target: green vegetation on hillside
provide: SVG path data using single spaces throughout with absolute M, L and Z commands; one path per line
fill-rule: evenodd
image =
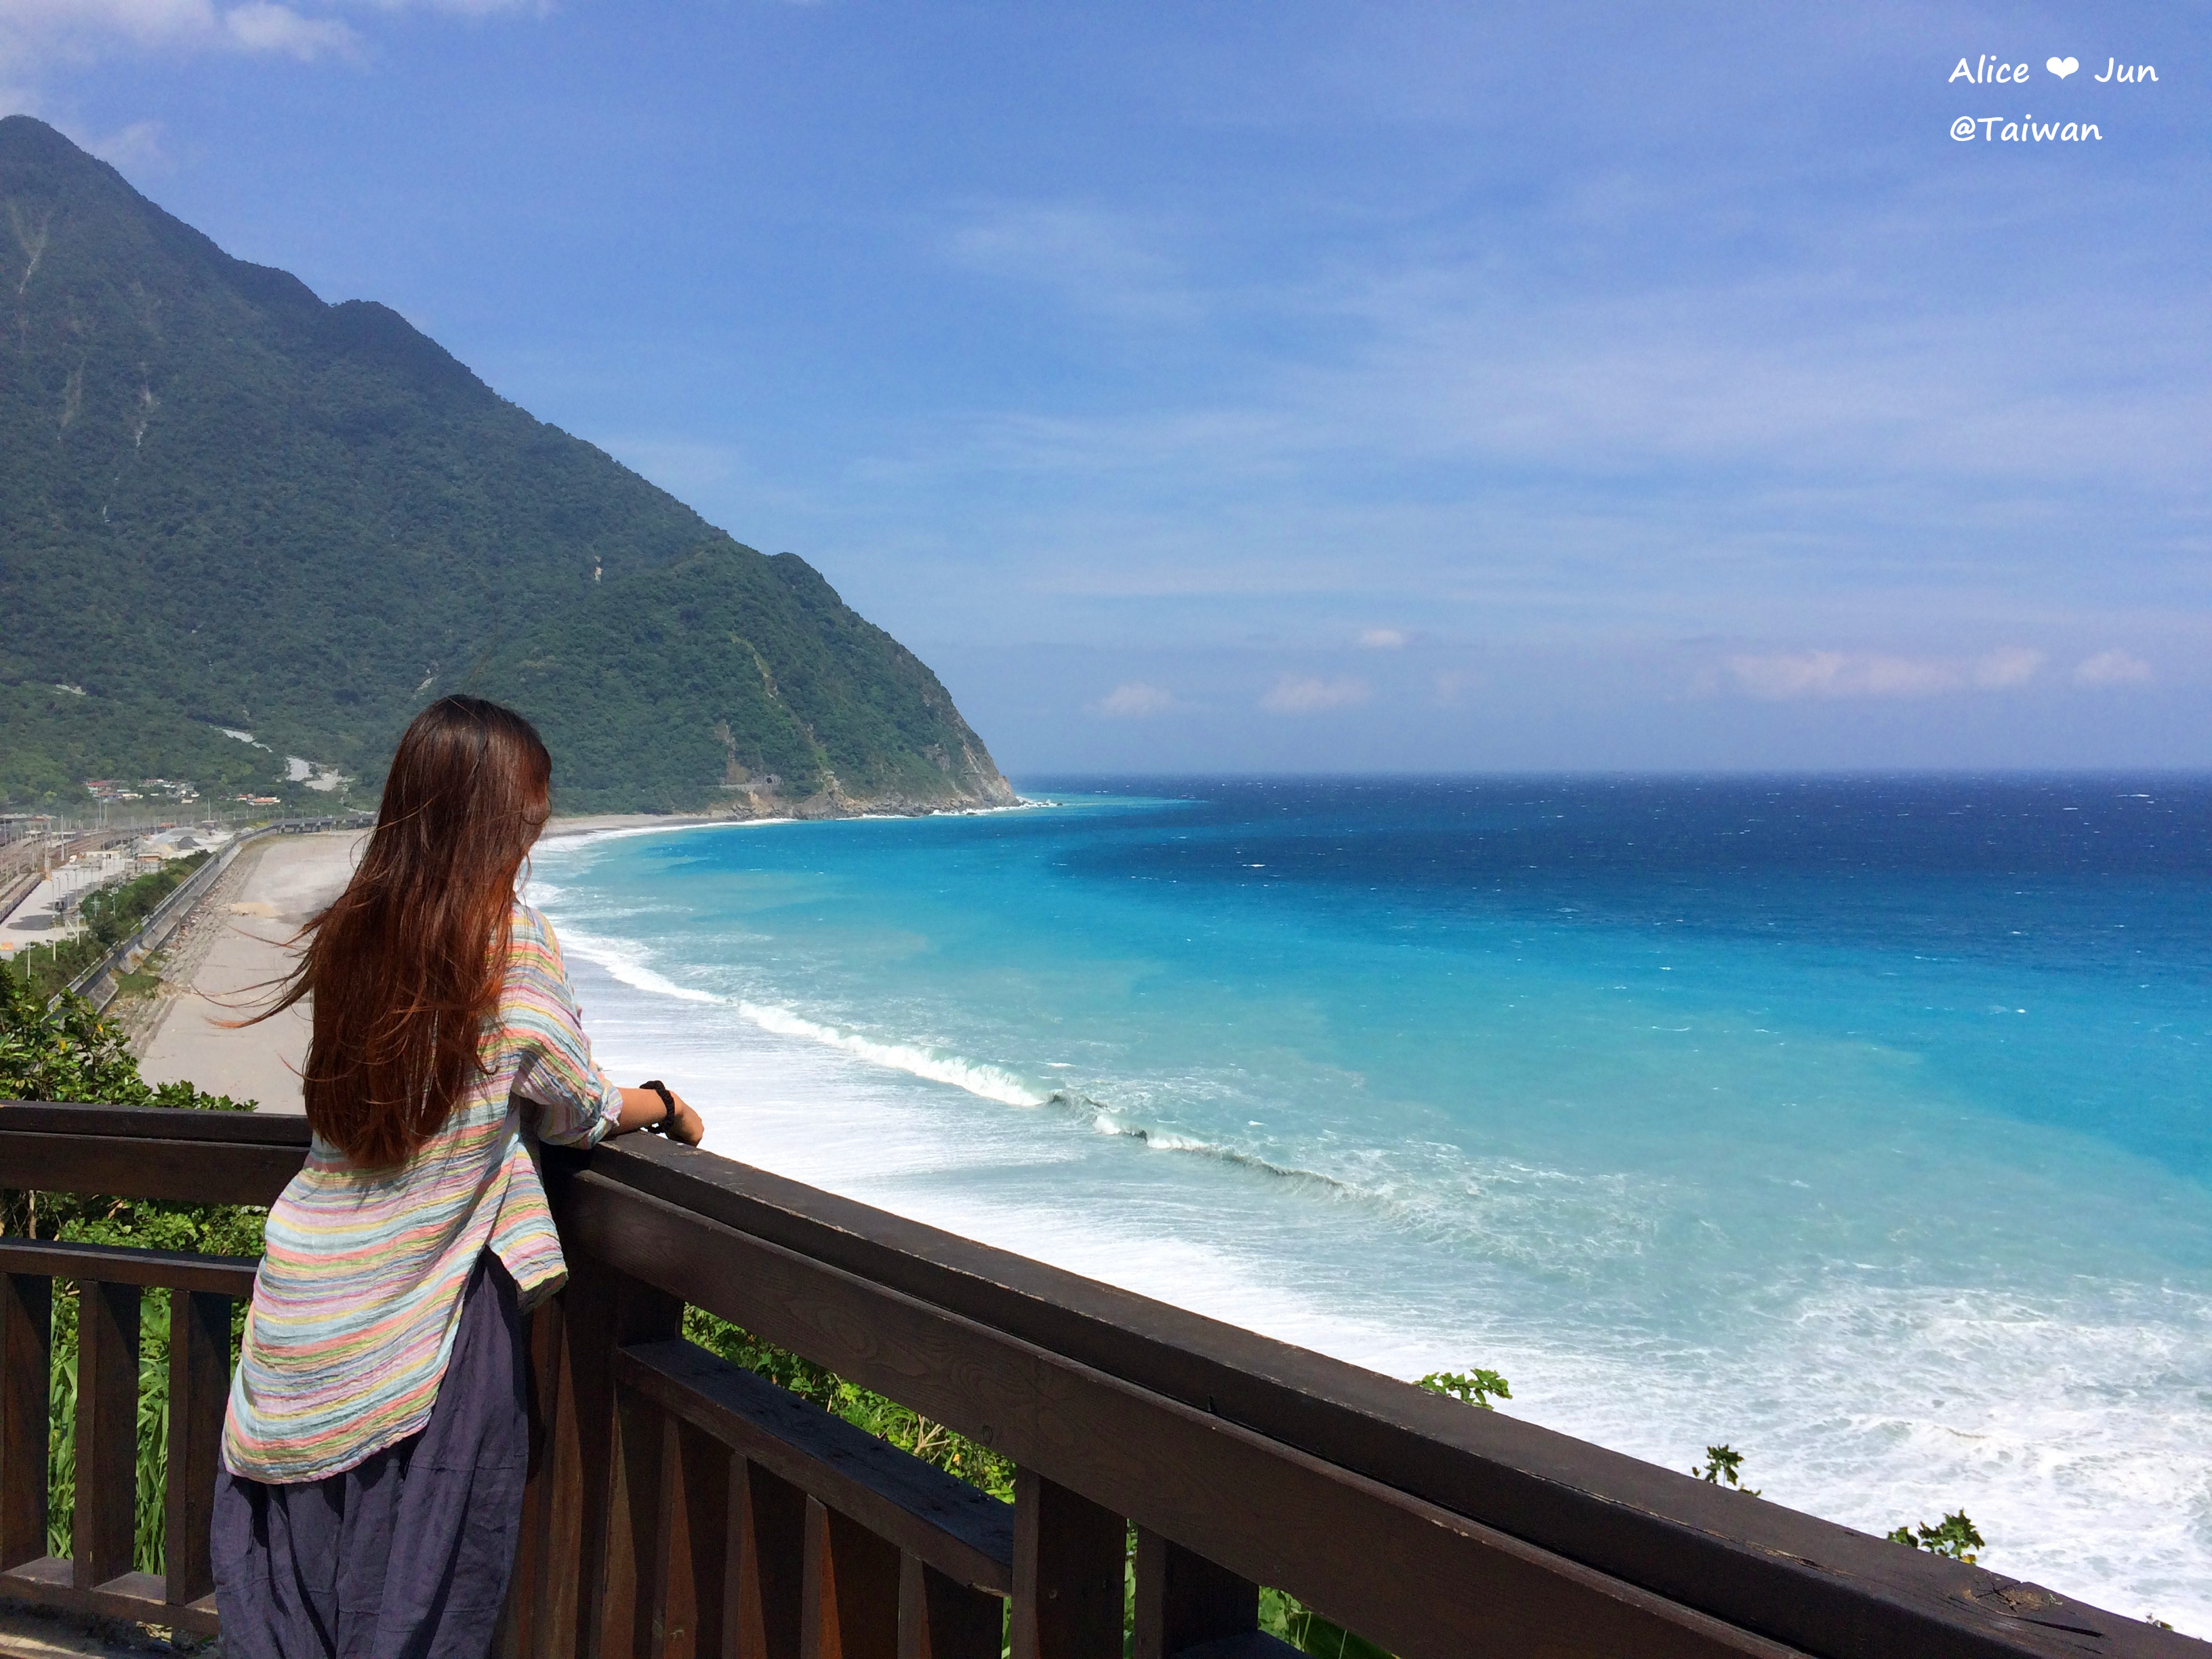
M 787 803 L 827 787 L 845 798 L 949 805 L 1007 798 L 988 757 L 927 667 L 851 612 L 801 561 L 744 549 L 609 456 L 509 404 L 394 312 L 368 301 L 326 305 L 289 274 L 233 259 L 41 122 L 0 118 L 0 285 L 12 296 L 0 416 L 1 801 L 80 802 L 86 776 L 185 776 L 209 793 L 268 785 L 279 756 L 298 755 L 374 783 L 404 721 L 429 697 L 461 690 L 515 702 L 546 727 L 567 805 L 692 807 L 750 796 L 723 786 L 770 773 Z M 216 726 L 250 729 L 274 754 L 226 742 Z
M 862 799 L 988 799 L 995 770 L 931 671 L 884 634 L 852 612 L 811 567 L 788 555 L 769 559 L 720 541 L 517 628 L 480 666 L 479 684 L 535 719 L 557 757 L 561 802 L 567 810 L 697 805 L 771 780 L 785 801 L 828 794 Z
M 8 737 L 0 748 L 0 802 L 33 802 L 80 811 L 88 799 L 82 786 L 88 778 L 115 778 L 132 781 L 156 776 L 191 781 L 210 798 L 278 792 L 286 769 L 280 756 L 233 738 L 211 726 L 188 719 L 167 702 L 141 695 L 96 695 L 47 684 L 0 684 L 0 728 Z M 0 637 L 0 659 L 9 647 Z

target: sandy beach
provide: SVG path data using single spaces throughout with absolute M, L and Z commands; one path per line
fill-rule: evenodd
M 549 820 L 540 836 L 543 841 L 613 830 L 637 829 L 672 829 L 702 824 L 752 822 L 750 818 L 732 813 L 684 814 L 638 812 L 556 816 Z
M 299 1113 L 302 1109 L 298 1075 L 311 1031 L 307 1006 L 302 1004 L 264 1024 L 233 1030 L 218 1024 L 256 1011 L 256 989 L 285 975 L 294 962 L 289 943 L 307 920 L 337 896 L 349 878 L 367 832 L 270 836 L 247 848 L 168 947 L 159 1006 L 137 1048 L 143 1073 L 149 1081 L 189 1080 L 204 1091 L 259 1102 L 260 1110 Z
M 152 1010 L 118 1011 L 143 1032 L 133 1043 L 144 1077 L 155 1083 L 183 1079 L 208 1092 L 256 1101 L 263 1111 L 301 1111 L 299 1076 L 311 1032 L 309 1005 L 302 1004 L 265 1023 L 232 1030 L 220 1023 L 257 1011 L 257 989 L 284 976 L 293 965 L 290 942 L 304 922 L 337 896 L 352 873 L 367 831 L 269 837 L 249 847 L 178 933 L 165 953 L 164 983 Z M 726 819 L 635 813 L 571 816 L 552 819 L 544 833 L 550 839 L 620 829 L 673 827 Z

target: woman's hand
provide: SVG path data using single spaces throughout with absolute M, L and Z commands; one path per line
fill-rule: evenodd
M 615 1133 L 623 1133 L 660 1124 L 667 1114 L 665 1106 L 659 1093 L 651 1089 L 621 1088 L 623 1108 Z M 702 1144 L 704 1133 L 703 1121 L 693 1108 L 671 1091 L 676 1107 L 675 1117 L 666 1128 L 669 1138 L 694 1147 Z

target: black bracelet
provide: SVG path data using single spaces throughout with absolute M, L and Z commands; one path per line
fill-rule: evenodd
M 638 1086 L 658 1094 L 663 1102 L 665 1109 L 661 1119 L 645 1127 L 647 1133 L 666 1134 L 677 1121 L 678 1110 L 675 1098 L 664 1082 L 659 1079 L 652 1079 Z

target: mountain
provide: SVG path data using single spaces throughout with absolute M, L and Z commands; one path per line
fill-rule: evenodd
M 47 125 L 16 116 L 0 120 L 0 799 L 82 802 L 87 777 L 182 776 L 213 789 L 276 785 L 290 755 L 374 783 L 405 721 L 430 697 L 460 690 L 510 702 L 538 720 L 553 750 L 564 809 L 924 810 L 1011 801 L 1012 792 L 933 672 L 889 635 L 856 616 L 803 560 L 748 549 L 600 451 L 507 403 L 396 312 L 370 301 L 326 304 L 290 274 L 234 259 Z

